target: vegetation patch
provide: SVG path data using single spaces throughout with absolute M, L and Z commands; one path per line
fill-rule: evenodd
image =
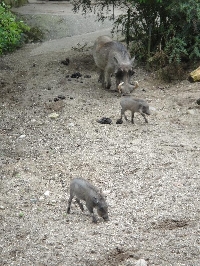
M 200 60 L 200 4 L 198 0 L 171 0 L 167 1 L 161 0 L 128 0 L 118 1 L 99 0 L 95 1 L 95 5 L 92 5 L 90 1 L 84 0 L 74 0 L 73 3 L 75 12 L 81 9 L 85 14 L 89 11 L 97 14 L 100 20 L 105 20 L 107 17 L 105 11 L 111 10 L 111 5 L 112 7 L 113 13 L 110 18 L 114 20 L 114 26 L 113 31 L 120 31 L 125 38 L 127 44 L 132 54 L 135 54 L 138 60 L 141 61 L 146 62 L 148 67 L 152 67 L 159 69 L 169 64 L 174 64 L 178 65 L 182 62 L 192 63 Z M 119 8 L 123 8 L 123 14 L 115 17 L 114 11 L 116 7 Z M 111 16 L 108 11 L 108 16 Z
M 29 32 L 30 28 L 22 21 L 17 19 L 15 15 L 10 11 L 10 7 L 5 4 L 2 2 L 0 5 L 0 55 L 4 53 L 13 51 L 17 48 L 19 48 L 27 39 L 27 35 L 25 35 Z

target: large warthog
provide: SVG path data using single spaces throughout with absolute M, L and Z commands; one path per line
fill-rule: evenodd
M 124 90 L 129 90 L 126 92 L 132 92 L 135 87 L 130 84 L 130 77 L 134 74 L 133 67 L 134 58 L 131 59 L 130 55 L 125 46 L 121 43 L 113 40 L 108 36 L 99 36 L 95 42 L 93 49 L 93 54 L 94 60 L 96 64 L 100 71 L 99 81 L 105 89 L 110 89 L 111 85 L 111 74 L 114 74 L 116 78 L 116 91 L 120 82 L 124 82 Z

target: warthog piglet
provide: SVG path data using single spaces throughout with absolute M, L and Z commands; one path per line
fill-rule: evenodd
M 71 203 L 73 198 L 76 197 L 76 201 L 82 211 L 84 210 L 83 205 L 80 201 L 81 200 L 85 201 L 87 209 L 88 209 L 92 217 L 92 221 L 95 223 L 97 222 L 97 218 L 94 214 L 93 209 L 96 208 L 97 210 L 98 215 L 104 219 L 105 221 L 109 221 L 108 214 L 108 207 L 106 202 L 103 196 L 96 187 L 95 187 L 87 181 L 81 178 L 76 178 L 71 181 L 70 188 L 70 196 L 68 202 L 68 206 L 67 211 L 68 215 L 70 213 L 70 209 Z
M 134 113 L 137 112 L 141 114 L 144 118 L 146 123 L 148 123 L 148 121 L 145 116 L 146 113 L 146 115 L 150 115 L 150 113 L 149 106 L 145 100 L 139 99 L 134 98 L 130 96 L 122 96 L 120 101 L 121 109 L 121 118 L 116 122 L 118 123 L 122 123 L 122 119 L 123 115 L 126 120 L 128 120 L 126 115 L 125 114 L 126 111 L 129 110 L 131 111 L 131 121 L 134 125 Z

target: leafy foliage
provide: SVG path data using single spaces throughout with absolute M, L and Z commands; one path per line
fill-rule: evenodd
M 25 25 L 22 21 L 17 21 L 17 20 L 15 15 L 11 13 L 9 6 L 8 6 L 1 2 L 0 7 L 0 55 L 6 52 L 8 52 L 12 51 L 21 46 L 21 45 L 25 38 L 25 33 L 29 31 L 29 27 Z
M 112 5 L 114 14 L 114 7 L 118 7 L 123 8 L 123 13 L 115 19 L 113 31 L 121 31 L 132 53 L 136 54 L 138 59 L 151 63 L 155 61 L 162 64 L 157 66 L 160 67 L 170 63 L 179 63 L 184 61 L 187 62 L 200 59 L 200 4 L 199 0 L 126 0 L 118 1 L 120 0 L 96 0 L 94 5 L 92 5 L 90 0 L 73 0 L 74 11 L 78 11 L 81 7 L 85 15 L 88 11 L 95 12 L 101 20 L 105 20 L 105 14 L 104 10 L 108 10 Z M 161 58 L 159 60 L 159 54 Z

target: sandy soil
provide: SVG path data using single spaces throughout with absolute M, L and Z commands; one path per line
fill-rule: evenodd
M 69 266 L 92 266 L 109 265 L 132 266 L 140 259 L 144 259 L 150 266 L 200 266 L 200 260 L 200 204 L 199 200 L 200 186 L 199 178 L 200 174 L 199 160 L 200 154 L 200 110 L 196 102 L 200 95 L 200 87 L 198 83 L 191 84 L 187 80 L 166 84 L 156 79 L 153 74 L 149 73 L 138 67 L 132 81 L 138 80 L 140 87 L 132 94 L 136 97 L 147 99 L 153 113 L 148 117 L 149 123 L 145 124 L 141 115 L 136 115 L 134 126 L 129 122 L 115 124 L 120 114 L 120 95 L 114 92 L 103 90 L 97 81 L 98 77 L 91 53 L 91 49 L 76 50 L 46 51 L 42 53 L 34 53 L 42 44 L 28 44 L 13 54 L 3 56 L 0 60 L 0 142 L 1 171 L 0 188 L 0 265 Z M 71 214 L 66 214 L 70 180 L 75 177 L 84 177 L 104 191 L 109 208 L 110 222 L 105 222 L 100 219 L 97 224 L 92 224 L 88 211 L 81 212 L 77 205 L 73 202 Z M 107 116 L 114 122 L 110 125 L 99 124 L 96 120 Z M 68 67 L 60 62 L 68 57 L 70 61 Z M 76 72 L 83 74 L 80 78 L 70 78 Z

